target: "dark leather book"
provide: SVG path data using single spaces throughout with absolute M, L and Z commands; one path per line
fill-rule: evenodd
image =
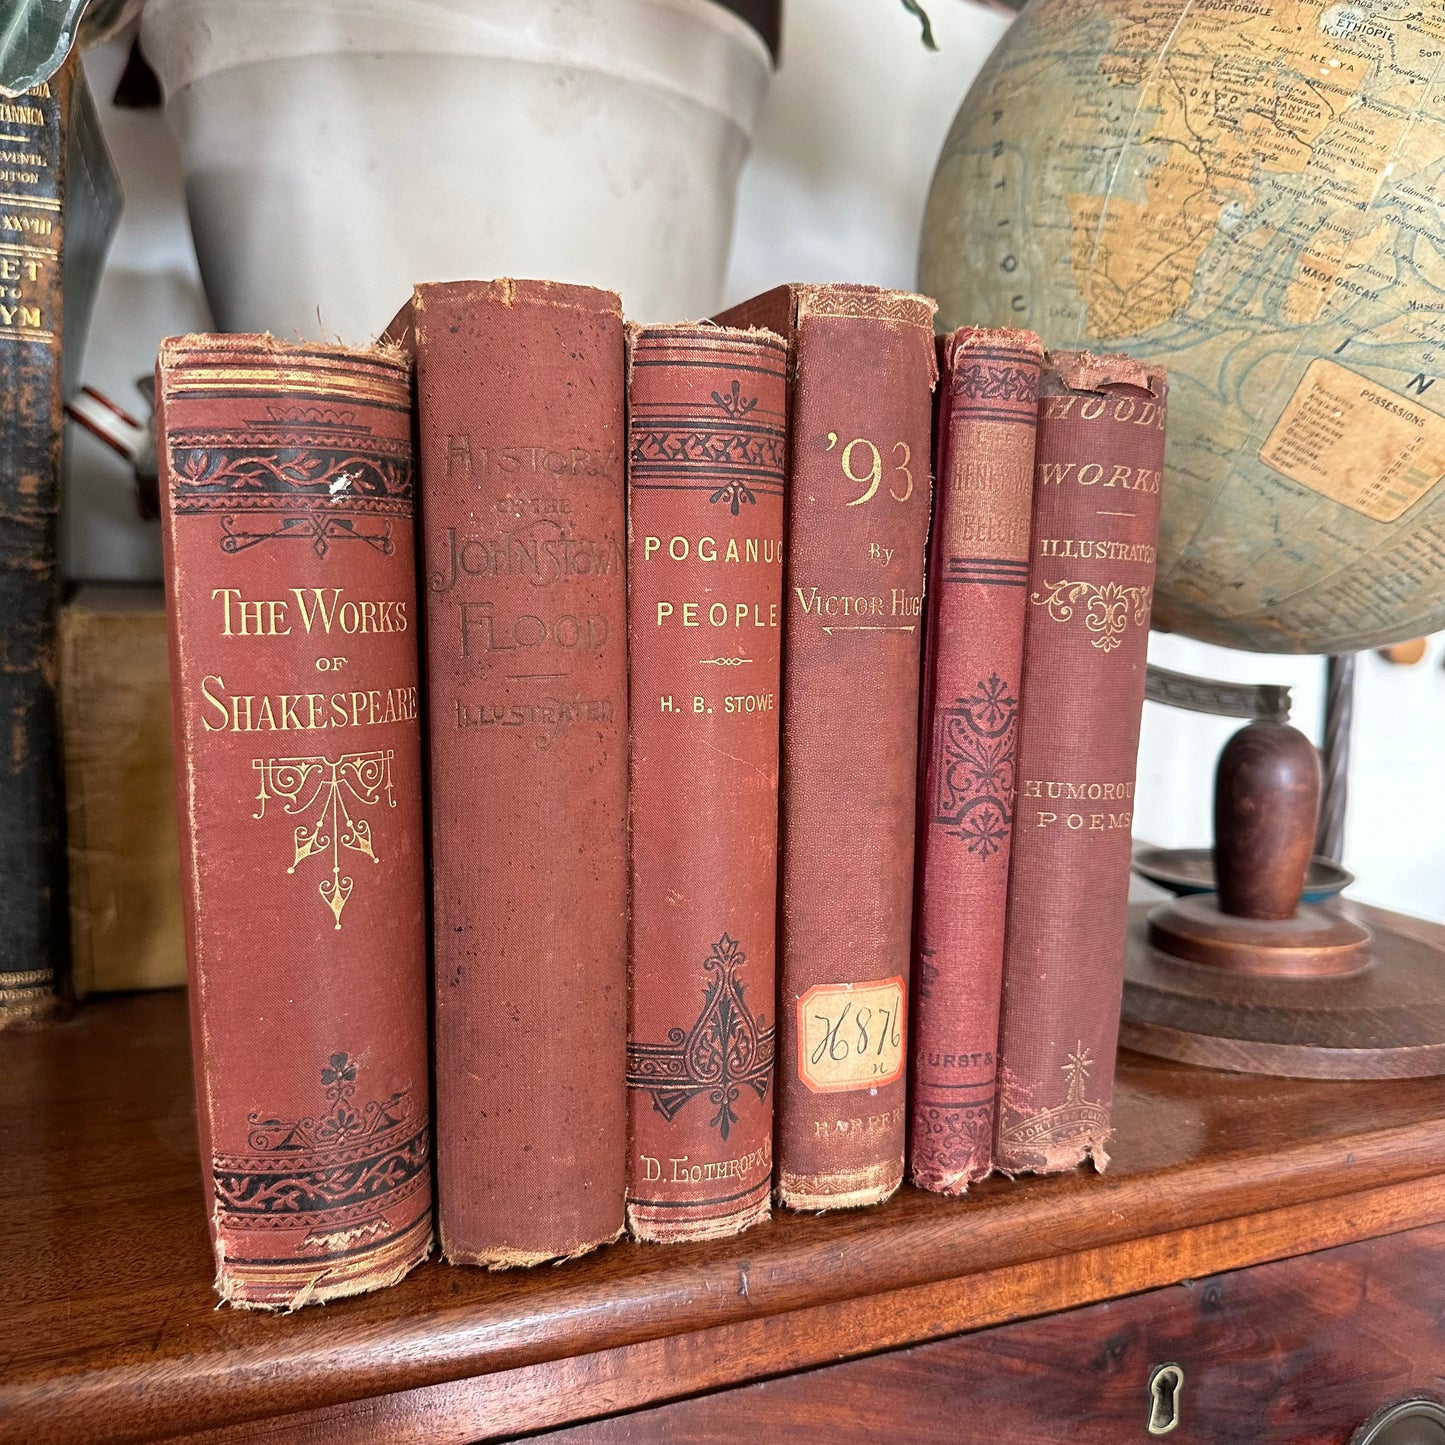
M 914 1081 L 910 1120 L 910 1176 L 920 1188 L 958 1194 L 991 1170 L 1000 990 L 1013 811 L 1014 773 L 1034 475 L 1034 445 L 1042 348 L 1032 332 L 965 328 L 946 338 L 939 389 L 938 454 L 925 639 L 927 699 L 921 732 L 918 914 L 914 979 Z
M 766 326 L 789 339 L 791 356 L 780 821 L 781 921 L 777 1159 L 778 1198 L 792 1208 L 818 1209 L 870 1204 L 888 1197 L 902 1180 L 905 1150 L 908 983 L 912 928 L 921 628 L 931 480 L 932 393 L 937 371 L 930 299 L 912 294 L 853 285 L 779 287 L 718 317 L 725 324 Z
M 6 737 L 0 769 L 0 990 L 0 1027 L 45 1016 L 58 1006 L 68 936 L 56 693 L 56 630 L 60 597 L 57 532 L 64 399 L 74 388 L 104 254 L 120 210 L 120 193 L 79 61 L 73 57 L 42 86 L 15 98 L 0 97 L 0 407 L 0 668 L 0 706 Z
M 291 1309 L 391 1284 L 427 1255 L 432 1237 L 424 883 L 410 376 L 394 354 L 212 334 L 164 341 L 157 368 L 158 436 L 189 994 L 203 1175 L 221 1299 L 240 1306 Z
M 499 1268 L 570 1256 L 614 1239 L 623 1231 L 626 1157 L 627 713 L 624 481 L 624 332 L 618 297 L 610 292 L 543 281 L 501 280 L 422 286 L 391 328 L 415 353 L 422 503 L 431 819 L 440 1241 L 447 1259 Z
M 1006 1172 L 1056 1172 L 1089 1160 L 1105 1168 L 1123 975 L 1134 787 L 1160 511 L 1167 387 L 1164 373 L 1120 355 L 1048 352 L 1040 386 L 1035 492 L 1016 777 L 1016 799 L 1003 979 L 995 1166 Z
M 787 344 L 768 332 L 684 325 L 633 330 L 629 343 L 629 571 L 631 855 L 632 888 L 627 1081 L 629 1090 L 628 1223 L 634 1237 L 650 1241 L 729 1236 L 768 1216 L 771 1191 L 775 1041 L 778 773 Z

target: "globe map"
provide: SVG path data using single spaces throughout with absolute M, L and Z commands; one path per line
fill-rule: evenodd
M 1031 326 L 1049 347 L 1124 351 L 1165 364 L 1170 378 L 1168 450 L 1153 625 L 1225 645 L 1274 652 L 1337 652 L 1382 645 L 1445 628 L 1445 63 L 1445 5 L 1282 0 L 1035 0 L 1006 34 L 965 100 L 942 150 L 924 223 L 919 286 L 939 299 L 941 323 Z

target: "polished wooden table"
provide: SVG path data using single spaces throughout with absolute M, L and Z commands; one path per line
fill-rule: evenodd
M 1273 1080 L 1121 1055 L 1110 1171 L 985 1184 L 959 1202 L 907 1190 L 877 1210 L 779 1218 L 735 1240 L 706 1246 L 617 1246 L 560 1266 L 497 1274 L 430 1263 L 390 1290 L 281 1317 L 215 1307 L 196 1148 L 183 996 L 171 993 L 100 1000 L 48 1029 L 0 1035 L 0 1441 L 467 1441 L 549 1430 L 571 1440 L 792 1440 L 1145 1439 L 1147 1378 L 1161 1350 L 1184 1369 L 1179 1440 L 1340 1439 L 1389 1396 L 1445 1380 L 1445 1202 L 1445 1079 L 1344 1083 Z M 1330 1413 L 1319 1432 L 1249 1433 L 1305 1350 L 1314 1363 L 1291 1408 Z

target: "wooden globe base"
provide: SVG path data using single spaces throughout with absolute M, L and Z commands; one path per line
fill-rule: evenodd
M 1180 959 L 1151 942 L 1150 907 L 1132 908 L 1126 958 L 1121 1045 L 1143 1053 L 1212 1068 L 1287 1077 L 1330 1079 L 1403 1078 L 1445 1074 L 1445 951 L 1412 934 L 1412 919 L 1369 909 L 1368 965 L 1346 973 L 1305 976 L 1244 971 Z
M 1317 905 L 1298 905 L 1294 917 L 1278 920 L 1235 917 L 1222 911 L 1215 893 L 1184 897 L 1154 909 L 1149 916 L 1149 941 L 1153 947 L 1173 958 L 1243 974 L 1302 978 L 1353 974 L 1370 964 L 1370 932 L 1352 920 Z

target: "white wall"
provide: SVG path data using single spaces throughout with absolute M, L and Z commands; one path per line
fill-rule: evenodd
M 783 281 L 854 281 L 904 288 L 915 286 L 917 249 L 928 185 L 946 131 L 968 86 L 1008 24 L 1006 17 L 962 0 L 930 0 L 926 4 L 939 50 L 932 54 L 923 47 L 917 22 L 894 0 L 784 0 L 785 23 L 781 68 L 765 106 L 741 189 L 727 296 L 729 304 Z
M 903 287 L 914 285 L 918 231 L 933 163 L 959 99 L 1008 22 L 964 0 L 934 0 L 928 5 L 941 51 L 931 55 L 919 43 L 917 25 L 894 0 L 787 0 L 782 67 L 769 97 L 742 187 L 727 298 L 730 303 L 785 280 L 856 280 Z M 1425 664 L 1402 670 L 1366 654 L 1359 667 L 1345 862 L 1359 877 L 1353 896 L 1445 921 L 1445 767 L 1439 726 L 1445 689 L 1438 638 Z M 150 371 L 161 336 L 206 325 L 206 311 L 187 231 L 175 153 L 159 112 L 126 113 L 102 105 L 106 129 L 129 199 L 99 299 L 84 378 L 130 407 L 135 377 Z M 1212 773 L 1218 750 L 1237 724 L 1148 706 L 1143 720 L 1136 836 L 1163 845 L 1206 844 L 1210 835 Z M 94 578 L 159 576 L 156 529 L 135 519 L 124 469 L 92 438 L 76 433 L 63 527 L 63 557 L 69 576 Z M 1292 684 L 1296 723 L 1318 739 L 1324 665 L 1319 659 L 1261 657 L 1155 634 L 1150 656 L 1164 665 L 1206 676 Z M 124 56 L 113 46 L 88 56 L 87 67 L 102 103 L 111 93 Z

